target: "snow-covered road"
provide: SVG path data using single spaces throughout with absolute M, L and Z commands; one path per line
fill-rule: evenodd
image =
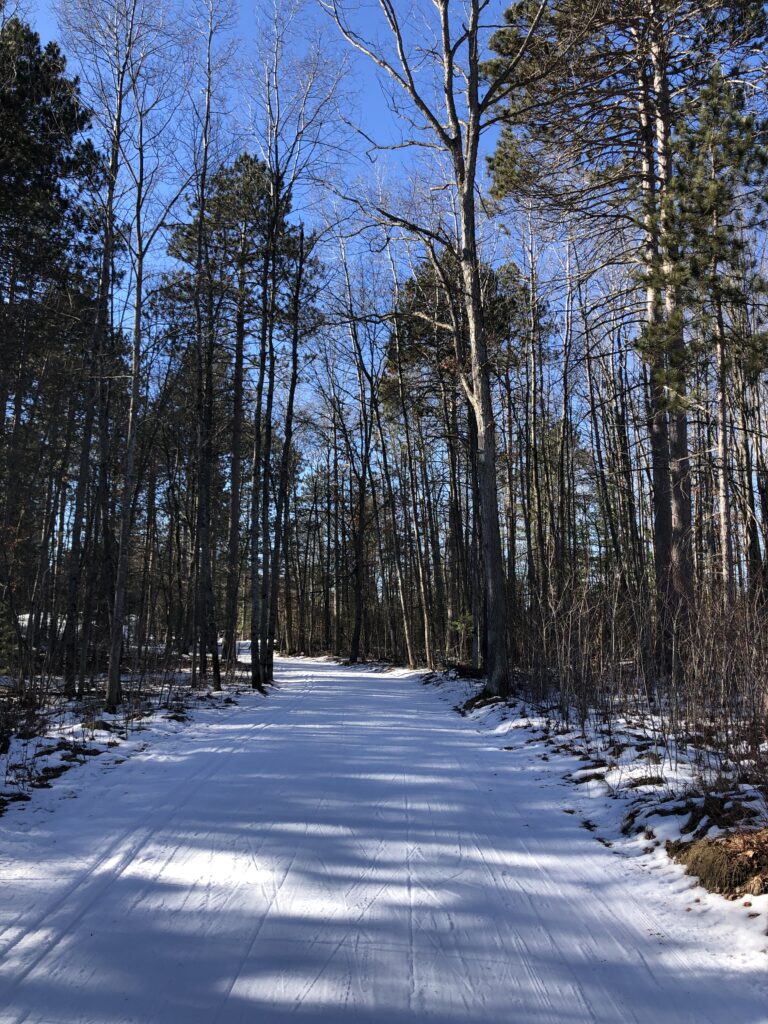
M 601 846 L 567 813 L 568 792 L 554 765 L 536 762 L 523 744 L 510 752 L 453 713 L 444 698 L 413 675 L 347 670 L 319 661 L 283 661 L 278 668 L 279 689 L 266 701 L 247 694 L 237 708 L 216 712 L 115 766 L 97 758 L 0 821 L 0 1021 L 34 1024 L 274 1024 L 295 1019 L 326 1024 L 414 1024 L 428 1021 L 449 1024 L 628 1024 L 764 1024 L 768 1019 L 768 987 L 753 958 L 719 946 L 706 931 L 706 918 L 682 914 L 634 861 Z

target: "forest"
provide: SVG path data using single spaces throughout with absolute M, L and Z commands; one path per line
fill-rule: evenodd
M 275 651 L 446 670 L 484 679 L 487 697 L 525 694 L 572 720 L 630 710 L 653 714 L 670 736 L 702 734 L 737 761 L 763 767 L 768 709 L 768 406 L 766 13 L 762 4 L 741 0 L 518 0 L 505 9 L 486 0 L 262 5 L 255 20 L 220 0 L 58 0 L 58 41 L 43 43 L 22 7 L 0 0 L 0 741 L 57 700 L 96 701 L 111 712 L 162 684 L 217 689 L 243 671 L 257 691 L 270 687 Z

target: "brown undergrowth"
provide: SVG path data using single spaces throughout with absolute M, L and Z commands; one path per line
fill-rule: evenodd
M 742 830 L 725 833 L 713 838 L 701 838 L 690 841 L 678 840 L 668 842 L 666 848 L 671 857 L 686 866 L 687 873 L 697 877 L 701 885 L 709 891 L 731 898 L 747 895 L 757 896 L 768 892 L 768 827 L 754 830 Z

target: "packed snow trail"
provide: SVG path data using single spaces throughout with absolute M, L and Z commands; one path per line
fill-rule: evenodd
M 349 670 L 318 661 L 282 661 L 278 669 L 279 687 L 267 701 L 246 695 L 238 708 L 215 713 L 108 770 L 96 758 L 37 807 L 14 808 L 0 825 L 0 1020 L 5 1024 L 275 1024 L 296 1020 L 328 1024 L 416 1024 L 423 1021 L 450 1024 L 628 1024 L 756 1024 L 768 1021 L 765 978 L 703 945 L 703 924 L 648 902 L 633 864 L 601 846 L 566 813 L 567 790 L 552 765 L 535 765 L 525 747 L 506 752 L 450 710 L 449 704 L 415 675 Z

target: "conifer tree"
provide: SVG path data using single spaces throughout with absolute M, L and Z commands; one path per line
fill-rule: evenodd
M 617 244 L 641 266 L 637 284 L 644 290 L 645 324 L 636 344 L 649 369 L 648 423 L 652 469 L 654 559 L 657 606 L 656 662 L 663 677 L 671 671 L 677 633 L 684 634 L 693 599 L 691 548 L 691 477 L 688 432 L 688 355 L 680 288 L 680 260 L 673 217 L 673 151 L 685 101 L 697 96 L 715 59 L 720 61 L 726 78 L 756 73 L 752 56 L 767 35 L 764 10 L 742 0 L 695 2 L 607 0 L 596 5 L 572 0 L 548 9 L 519 75 L 527 87 L 504 98 L 502 137 L 492 162 L 496 195 L 527 196 L 553 208 L 587 217 L 615 233 Z M 492 76 L 516 59 L 526 2 L 506 12 L 507 27 L 498 32 L 493 43 L 499 56 L 487 66 Z
M 722 599 L 728 608 L 734 601 L 734 549 L 731 526 L 728 442 L 729 429 L 728 400 L 730 372 L 734 364 L 754 363 L 762 358 L 762 338 L 754 336 L 742 312 L 745 304 L 745 276 L 752 289 L 765 290 L 766 284 L 751 264 L 749 238 L 755 230 L 765 230 L 765 173 L 768 166 L 768 153 L 765 148 L 766 128 L 746 107 L 742 89 L 727 81 L 719 64 L 715 64 L 703 89 L 682 108 L 680 126 L 673 148 L 674 172 L 669 193 L 671 234 L 677 255 L 676 267 L 685 306 L 689 309 L 706 356 L 714 355 L 716 382 L 715 420 L 717 425 L 717 503 Z

